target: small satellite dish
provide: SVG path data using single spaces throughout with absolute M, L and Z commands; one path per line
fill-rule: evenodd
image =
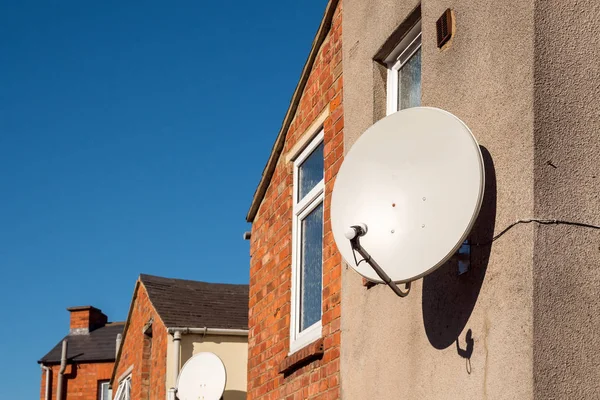
M 484 191 L 484 173 L 483 160 L 478 144 L 467 126 L 455 116 L 443 110 L 427 107 L 416 107 L 399 111 L 377 122 L 364 132 L 350 149 L 337 175 L 332 197 L 331 220 L 334 238 L 343 258 L 360 274 L 371 281 L 384 282 L 371 261 L 375 261 L 394 283 L 407 283 L 431 273 L 451 257 L 465 240 L 479 213 Z M 361 245 L 370 257 L 357 253 L 354 240 L 359 236 Z
M 222 398 L 226 383 L 226 371 L 223 363 L 219 357 L 215 354 L 210 352 L 202 352 L 195 355 L 188 360 L 183 367 L 179 375 L 177 382 L 177 398 L 180 400 L 218 400 Z

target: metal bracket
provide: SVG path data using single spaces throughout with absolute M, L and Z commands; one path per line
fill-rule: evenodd
M 345 236 L 350 240 L 351 246 L 353 251 L 361 255 L 364 258 L 356 263 L 356 265 L 363 261 L 367 262 L 374 270 L 377 274 L 394 292 L 394 293 L 400 297 L 405 297 L 409 294 L 411 286 L 411 282 L 405 282 L 405 291 L 402 291 L 391 279 L 379 265 L 362 246 L 358 239 L 366 233 L 366 227 L 357 225 L 350 228 L 355 231 L 355 236 L 349 233 Z
M 470 270 L 470 266 L 471 260 L 470 261 L 471 251 L 471 245 L 468 239 L 463 242 L 463 243 L 457 252 L 452 258 L 456 260 L 458 268 L 458 276 L 462 275 L 466 273 Z

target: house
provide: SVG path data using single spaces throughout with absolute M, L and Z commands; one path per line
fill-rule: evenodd
M 70 329 L 69 334 L 56 344 L 57 345 L 38 361 L 42 368 L 41 389 L 40 400 L 69 400 L 73 399 L 88 400 L 110 400 L 109 393 L 109 380 L 111 376 L 116 355 L 117 342 L 123 330 L 124 322 L 108 323 L 106 315 L 102 313 L 100 309 L 90 306 L 66 308 L 70 313 Z M 63 346 L 66 351 L 63 355 Z
M 400 299 L 384 284 L 367 289 L 352 268 L 342 270 L 342 295 L 341 390 L 345 399 L 597 399 L 600 392 L 598 353 L 600 346 L 600 267 L 600 195 L 600 54 L 600 3 L 592 2 L 492 0 L 472 1 L 450 0 L 346 1 L 343 8 L 344 146 L 345 155 L 365 130 L 389 113 L 416 105 L 437 107 L 449 111 L 466 123 L 481 146 L 486 170 L 486 185 L 481 213 L 471 233 L 472 246 L 470 271 L 460 276 L 452 261 L 425 277 L 413 282 L 409 296 Z M 439 42 L 437 21 L 441 20 L 453 33 L 446 43 Z M 263 244 L 256 244 L 254 251 L 262 255 Z
M 248 388 L 248 399 L 291 399 L 302 400 L 310 398 L 337 399 L 340 395 L 340 296 L 342 263 L 332 237 L 329 213 L 334 178 L 341 164 L 344 147 L 344 124 L 342 98 L 342 1 L 330 0 L 276 140 L 246 218 L 252 225 L 250 236 L 250 274 Z
M 248 285 L 225 284 L 166 278 L 142 274 L 137 280 L 111 380 L 112 389 L 115 400 L 150 400 L 175 399 L 177 380 L 180 371 L 186 361 L 199 352 L 212 352 L 222 360 L 228 376 L 223 400 L 241 400 L 246 398 L 247 343 L 248 331 Z
M 370 1 L 330 2 L 251 205 L 246 221 L 251 222 L 248 388 L 249 399 L 294 399 L 323 398 L 370 399 L 597 398 L 600 388 L 597 355 L 600 342 L 599 286 L 600 194 L 600 70 L 596 61 L 600 58 L 600 5 L 586 2 L 487 0 L 477 2 L 428 0 Z M 468 125 L 481 146 L 486 178 L 483 205 L 469 238 L 471 245 L 468 272 L 460 274 L 454 259 L 415 282 L 408 296 L 400 299 L 386 285 L 369 285 L 351 268 L 344 268 L 332 239 L 329 215 L 330 197 L 338 165 L 364 131 L 385 116 L 416 105 L 437 107 L 453 113 Z M 343 58 L 336 56 L 341 43 Z

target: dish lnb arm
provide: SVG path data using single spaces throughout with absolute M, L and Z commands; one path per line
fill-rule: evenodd
M 402 291 L 391 279 L 387 274 L 371 256 L 362 246 L 360 243 L 360 237 L 364 236 L 368 231 L 366 224 L 362 224 L 353 225 L 348 228 L 345 233 L 345 237 L 350 240 L 351 246 L 353 251 L 359 253 L 363 259 L 357 263 L 357 267 L 360 262 L 364 261 L 368 263 L 382 280 L 400 297 L 405 297 L 409 294 L 411 283 L 407 282 L 405 285 L 406 290 Z

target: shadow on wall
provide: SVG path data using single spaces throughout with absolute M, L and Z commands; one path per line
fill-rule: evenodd
M 195 343 L 191 341 L 181 340 L 180 356 L 181 366 L 179 367 L 183 368 L 184 364 L 193 356 L 194 344 Z
M 232 390 L 225 390 L 222 399 L 225 400 L 246 400 L 248 394 L 244 391 Z
M 63 376 L 63 380 L 62 399 L 58 400 L 63 400 L 67 399 L 67 395 L 69 388 L 70 382 L 76 379 L 78 374 L 78 365 L 72 362 L 74 357 L 70 357 L 68 361 L 67 367 Z
M 490 255 L 491 245 L 471 246 L 471 259 L 470 270 L 459 277 L 457 261 L 452 259 L 423 279 L 422 307 L 425 330 L 429 341 L 437 349 L 444 349 L 456 343 L 458 353 L 461 357 L 469 359 L 473 351 L 472 333 L 469 329 L 466 339 L 467 345 L 464 350 L 459 347 L 459 336 L 464 329 L 474 308 L 485 277 Z M 484 196 L 480 212 L 469 237 L 471 243 L 487 243 L 491 241 L 494 232 L 496 212 L 496 177 L 492 158 L 486 147 L 480 146 L 483 158 L 485 173 L 485 187 Z
M 191 358 L 194 354 L 199 352 L 200 350 L 194 347 L 204 344 L 202 343 L 219 344 L 242 343 L 246 343 L 246 339 L 242 337 L 232 336 L 225 337 L 215 336 L 210 335 L 210 336 L 203 337 L 200 335 L 186 335 L 184 339 L 181 340 L 181 347 L 180 354 L 182 365 Z

